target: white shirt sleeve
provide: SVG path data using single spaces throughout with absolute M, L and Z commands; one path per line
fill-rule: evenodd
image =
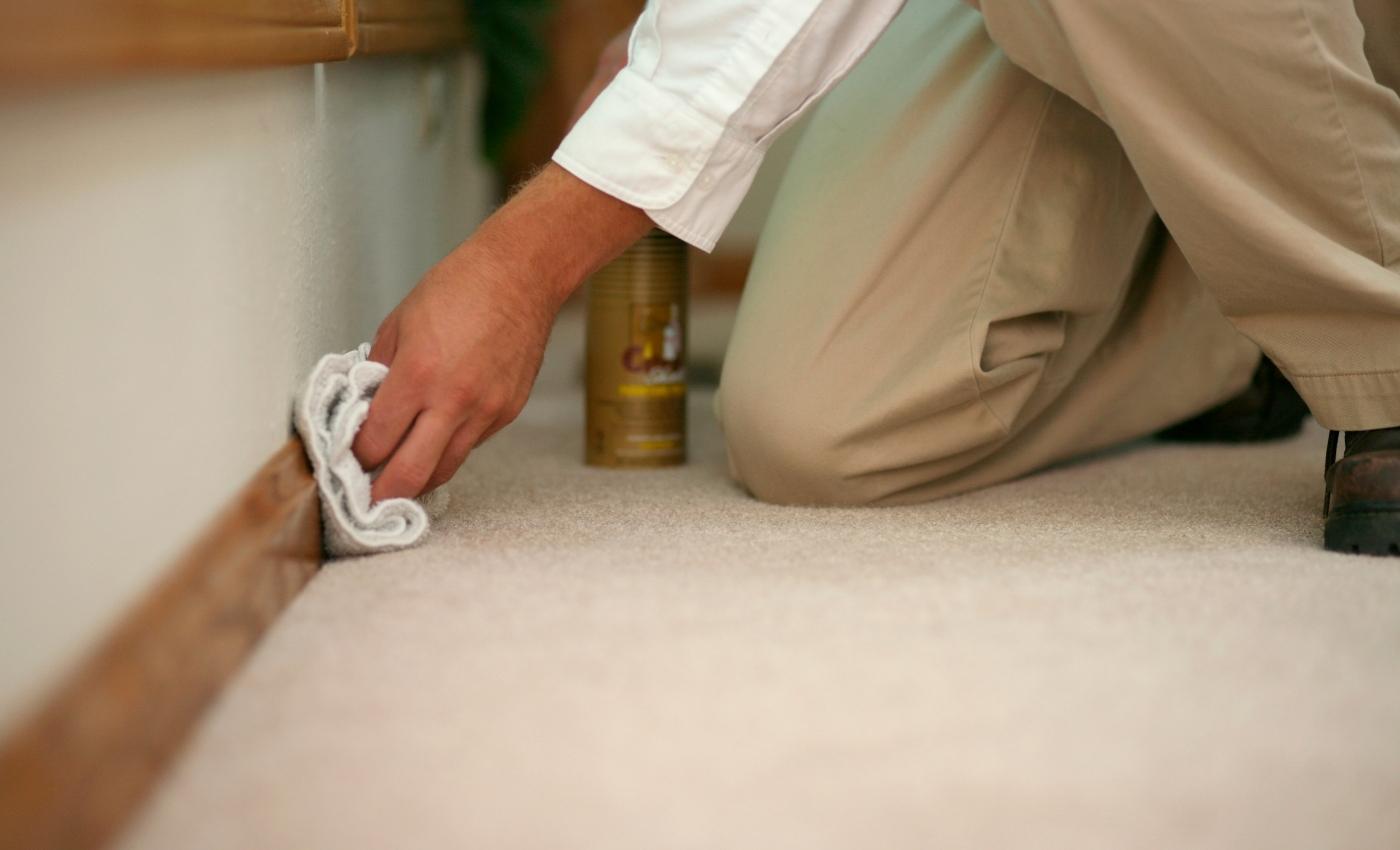
M 855 64 L 898 12 L 905 0 L 649 0 L 630 37 L 629 62 L 572 129 L 552 158 L 561 166 L 594 187 L 647 212 L 659 227 L 706 251 L 712 249 L 746 193 L 771 142 Z

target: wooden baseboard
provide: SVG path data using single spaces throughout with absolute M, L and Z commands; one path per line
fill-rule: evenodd
M 355 56 L 438 51 L 461 47 L 470 41 L 466 0 L 0 0 L 0 90 L 102 76 L 115 72 L 243 68 L 339 61 Z
M 459 47 L 467 42 L 468 34 L 465 3 L 461 0 L 355 0 L 358 13 L 356 55 L 371 55 L 435 51 Z
M 319 498 L 300 441 L 292 439 L 256 475 L 155 589 L 135 608 L 45 705 L 0 744 L 0 847 L 33 850 L 98 848 L 113 838 L 141 804 L 202 713 L 279 614 L 309 580 L 322 562 Z
M 0 0 L 0 83 L 13 85 L 96 76 L 116 71 L 177 70 L 250 67 L 343 60 L 352 54 L 354 46 L 347 16 L 353 20 L 354 6 L 347 0 L 55 0 Z

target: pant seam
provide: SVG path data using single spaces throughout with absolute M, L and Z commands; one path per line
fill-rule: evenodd
M 1321 379 L 1375 376 L 1392 375 L 1400 375 L 1400 370 L 1392 369 L 1376 370 L 1330 373 L 1293 374 L 1289 377 L 1299 379 Z
M 1386 247 L 1372 201 L 1370 197 L 1350 129 L 1344 117 L 1334 75 L 1326 60 L 1321 47 L 1321 40 L 1307 10 L 1305 0 L 1298 0 L 1297 7 L 1312 40 L 1312 46 L 1326 77 L 1332 100 L 1334 117 L 1344 137 L 1359 189 L 1377 246 L 1379 263 L 1383 266 L 1387 266 L 1387 254 Z
M 1020 163 L 1016 180 L 1013 190 L 997 232 L 987 270 L 969 323 L 968 334 L 969 363 L 978 400 L 991 415 L 1005 435 L 1010 435 L 1011 429 L 984 396 L 979 373 L 979 366 L 975 343 L 973 337 L 977 324 L 977 319 L 984 305 L 986 294 L 998 263 L 1012 214 L 1020 200 L 1027 178 L 1031 161 L 1037 148 L 1052 105 L 1058 93 L 1052 87 L 1048 93 L 1044 105 L 1030 136 L 1030 140 Z

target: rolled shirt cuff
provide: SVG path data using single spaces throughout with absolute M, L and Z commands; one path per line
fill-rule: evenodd
M 588 184 L 646 212 L 658 226 L 702 250 L 711 251 L 749 190 L 767 147 L 742 139 L 692 108 L 685 101 L 629 69 L 623 69 L 583 115 L 552 156 L 555 162 Z

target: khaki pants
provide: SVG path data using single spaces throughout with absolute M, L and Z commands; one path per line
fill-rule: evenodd
M 1394 0 L 983 0 L 981 12 L 954 0 L 913 0 L 857 70 L 820 105 L 783 183 L 741 306 L 717 398 L 734 474 L 756 497 L 784 503 L 902 503 L 929 499 L 1007 480 L 1078 454 L 1149 434 L 1228 399 L 1246 386 L 1263 349 L 1287 374 L 1325 427 L 1354 430 L 1400 425 L 1400 100 L 1394 89 L 1400 51 Z

